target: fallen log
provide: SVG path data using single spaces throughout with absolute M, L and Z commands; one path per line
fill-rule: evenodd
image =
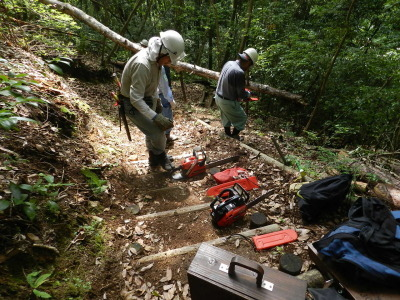
M 287 166 L 280 162 L 253 148 L 244 143 L 240 142 L 240 146 L 250 151 L 255 155 L 259 157 L 269 164 L 279 168 L 288 173 L 296 175 L 296 177 L 300 173 L 296 170 Z M 208 124 L 201 120 L 197 119 L 196 121 L 201 124 L 209 128 L 214 129 L 216 129 L 214 127 Z M 304 176 L 304 180 L 309 181 L 313 181 L 313 179 L 312 178 L 308 176 Z
M 107 38 L 118 44 L 118 45 L 135 53 L 143 48 L 138 43 L 134 43 L 116 33 L 109 28 L 98 21 L 81 10 L 67 3 L 55 0 L 39 0 L 39 2 L 49 5 L 58 10 L 73 17 L 87 25 Z M 272 96 L 293 101 L 305 106 L 306 104 L 303 100 L 302 96 L 274 88 L 267 85 L 253 82 L 249 82 L 248 88 L 256 92 L 268 94 Z M 170 66 L 178 72 L 183 71 L 203 77 L 218 80 L 220 73 L 197 66 L 189 63 L 180 62 L 175 65 Z
M 143 220 L 152 218 L 170 216 L 184 214 L 190 212 L 204 210 L 211 207 L 209 203 L 204 203 L 202 204 L 180 208 L 161 212 L 138 216 L 135 218 L 138 220 Z
M 392 185 L 380 183 L 379 183 L 373 188 L 373 192 L 376 196 L 377 197 L 382 199 L 390 203 L 396 207 L 396 209 L 400 209 L 400 189 Z
M 325 283 L 325 280 L 321 272 L 316 269 L 313 269 L 296 276 L 299 279 L 307 281 L 307 287 L 310 288 L 323 288 Z
M 185 246 L 180 248 L 174 249 L 159 253 L 143 257 L 136 261 L 138 263 L 144 263 L 153 261 L 157 261 L 163 259 L 180 255 L 185 254 L 196 251 L 202 243 L 192 244 L 194 245 Z M 242 232 L 240 234 L 246 237 L 252 237 L 250 236 L 260 235 L 273 232 L 280 230 L 279 226 L 276 224 L 266 226 L 255 229 Z M 217 245 L 224 244 L 229 238 L 229 236 L 225 237 L 221 237 L 207 242 L 208 244 L 213 245 Z

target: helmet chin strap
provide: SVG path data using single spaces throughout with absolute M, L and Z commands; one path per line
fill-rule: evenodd
M 161 41 L 161 45 L 159 50 L 156 62 L 159 63 L 159 60 L 164 57 L 170 55 L 167 53 L 168 54 L 163 54 L 161 53 L 162 49 L 162 47 L 166 47 L 162 44 L 164 43 Z

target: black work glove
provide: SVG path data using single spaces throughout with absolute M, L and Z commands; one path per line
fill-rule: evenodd
M 174 127 L 173 121 L 168 118 L 164 117 L 162 114 L 158 114 L 153 118 L 153 122 L 163 131 Z
M 161 103 L 161 99 L 159 98 L 157 99 L 157 103 L 156 107 L 155 112 L 158 114 L 162 113 L 163 109 L 163 107 Z

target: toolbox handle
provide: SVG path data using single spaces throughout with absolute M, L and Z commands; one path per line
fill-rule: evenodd
M 257 275 L 256 279 L 256 283 L 257 287 L 261 287 L 264 273 L 264 269 L 258 264 L 252 261 L 245 260 L 239 257 L 233 257 L 231 260 L 228 271 L 228 275 L 233 276 L 234 274 L 236 264 L 237 265 L 252 271 L 256 273 Z

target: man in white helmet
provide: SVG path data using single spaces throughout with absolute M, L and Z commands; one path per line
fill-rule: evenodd
M 253 48 L 249 48 L 239 55 L 238 53 L 239 59 L 235 61 L 228 61 L 223 67 L 217 85 L 215 97 L 216 103 L 220 110 L 222 125 L 224 126 L 225 134 L 230 137 L 241 140 L 239 134 L 244 128 L 247 120 L 247 116 L 240 103 L 242 101 L 250 97 L 249 92 L 245 90 L 245 72 L 258 61 L 258 52 Z M 230 130 L 233 125 L 233 131 Z
M 157 92 L 160 77 L 161 67 L 165 65 L 175 64 L 185 56 L 184 49 L 184 42 L 182 36 L 177 32 L 173 30 L 169 30 L 164 32 L 160 32 L 160 37 L 153 37 L 149 40 L 148 47 L 141 50 L 132 57 L 127 63 L 123 71 L 121 79 L 121 93 L 126 114 L 137 127 L 145 134 L 146 146 L 149 152 L 149 165 L 152 167 L 160 166 L 166 170 L 172 170 L 173 166 L 165 152 L 166 146 L 166 140 L 165 131 L 173 127 L 173 122 L 162 115 L 162 107 Z

